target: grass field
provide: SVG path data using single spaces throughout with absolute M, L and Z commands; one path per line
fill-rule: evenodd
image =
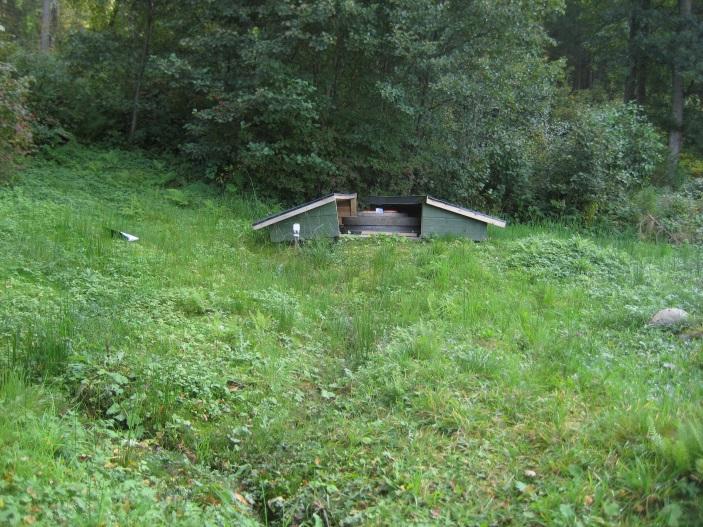
M 28 162 L 13 189 L 0 189 L 0 521 L 2 525 L 378 525 L 702 525 L 703 516 L 703 254 L 699 248 L 648 244 L 625 237 L 575 235 L 565 228 L 513 226 L 490 232 L 490 242 L 478 244 L 452 238 L 423 243 L 384 239 L 309 244 L 299 249 L 272 245 L 250 231 L 250 221 L 268 209 L 251 202 L 221 197 L 204 186 L 168 187 L 174 176 L 168 164 L 117 151 L 65 147 Z M 668 331 L 645 326 L 660 307 L 682 307 L 692 314 L 687 326 Z M 118 228 L 141 237 L 136 244 L 110 238 L 107 228 Z

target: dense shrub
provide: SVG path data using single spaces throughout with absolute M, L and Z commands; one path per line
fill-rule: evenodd
M 39 54 L 18 50 L 13 55 L 13 60 L 18 70 L 31 79 L 28 103 L 36 116 L 38 132 L 37 139 L 41 142 L 52 143 L 57 130 L 63 128 L 73 133 L 80 139 L 88 141 L 102 141 L 119 136 L 126 130 L 129 112 L 129 84 L 121 80 L 129 75 L 129 57 L 123 52 L 126 44 L 114 35 L 84 32 L 67 37 L 61 54 Z
M 599 107 L 578 106 L 567 114 L 563 112 L 546 129 L 543 152 L 537 168 L 541 180 L 537 185 L 541 198 L 540 209 L 552 215 L 582 217 L 588 222 L 594 221 L 599 214 L 618 214 L 618 207 L 623 206 L 629 193 L 649 181 L 664 157 L 663 146 L 656 130 L 633 105 L 611 104 Z
M 663 192 L 659 189 L 647 187 L 635 194 L 629 204 L 630 208 L 630 222 L 638 225 L 641 236 L 649 239 L 679 243 L 703 243 L 703 179 L 699 178 L 691 181 L 677 191 L 669 191 Z
M 12 65 L 0 61 L 0 184 L 10 181 L 14 167 L 16 157 L 28 151 L 32 143 L 31 126 L 30 128 L 31 115 L 26 105 L 27 89 L 27 79 L 18 76 L 16 71 Z

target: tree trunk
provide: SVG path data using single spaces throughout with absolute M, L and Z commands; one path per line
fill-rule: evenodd
M 650 6 L 650 0 L 640 0 L 633 4 L 630 12 L 629 25 L 628 52 L 630 65 L 628 75 L 626 79 L 624 95 L 624 102 L 630 102 L 635 101 L 640 105 L 644 105 L 646 101 L 646 59 L 642 51 L 642 45 L 639 41 L 648 31 L 646 20 L 646 16 Z
M 626 103 L 634 100 L 635 96 L 635 88 L 637 77 L 637 63 L 635 47 L 634 43 L 638 33 L 639 18 L 637 15 L 637 7 L 633 5 L 632 10 L 630 14 L 629 21 L 628 52 L 628 57 L 630 65 L 627 77 L 625 82 L 624 99 Z
M 40 50 L 43 52 L 48 52 L 52 46 L 53 42 L 53 31 L 55 28 L 58 16 L 58 0 L 43 0 L 42 9 L 42 13 L 40 35 Z
M 679 157 L 683 142 L 684 100 L 684 84 L 683 77 L 680 66 L 677 63 L 676 57 L 674 57 L 672 67 L 672 118 L 669 137 L 669 176 L 673 179 L 678 166 Z M 682 20 L 691 16 L 691 8 L 692 0 L 678 0 L 679 14 Z
M 684 104 L 683 87 L 683 79 L 677 67 L 673 65 L 672 78 L 672 119 L 669 137 L 669 151 L 670 163 L 669 170 L 670 176 L 673 176 L 677 168 L 680 153 L 683 141 L 683 108 Z
M 647 94 L 646 86 L 647 66 L 643 60 L 639 67 L 638 75 L 638 79 L 636 93 L 636 101 L 640 106 L 644 106 L 646 102 L 646 92 Z
M 592 73 L 591 58 L 588 53 L 588 52 L 582 49 L 577 53 L 576 60 L 575 71 L 572 86 L 574 91 L 590 89 L 592 86 Z
M 142 84 L 149 56 L 155 15 L 155 0 L 146 0 L 147 6 L 147 15 L 142 54 L 136 81 L 135 86 L 132 106 L 131 121 L 129 132 L 128 139 L 132 143 L 136 132 L 138 120 L 138 114 Z
M 120 2 L 119 0 L 115 0 L 113 7 L 110 13 L 108 25 L 109 28 L 113 29 L 115 28 L 117 19 L 119 14 L 120 6 Z

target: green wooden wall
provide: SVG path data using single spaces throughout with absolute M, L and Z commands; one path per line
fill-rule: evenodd
M 269 227 L 271 239 L 274 242 L 293 241 L 292 227 L 294 223 L 299 223 L 301 227 L 301 240 L 305 240 L 328 237 L 336 237 L 340 235 L 336 202 L 331 202 L 327 204 L 274 224 Z
M 432 236 L 450 235 L 467 237 L 476 241 L 482 241 L 487 239 L 487 224 L 438 208 L 423 204 L 422 210 L 421 227 L 421 237 Z

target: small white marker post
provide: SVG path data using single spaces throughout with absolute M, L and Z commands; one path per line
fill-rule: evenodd
M 294 223 L 293 226 L 293 231 L 294 243 L 297 249 L 299 243 L 300 235 L 300 224 L 298 223 Z

